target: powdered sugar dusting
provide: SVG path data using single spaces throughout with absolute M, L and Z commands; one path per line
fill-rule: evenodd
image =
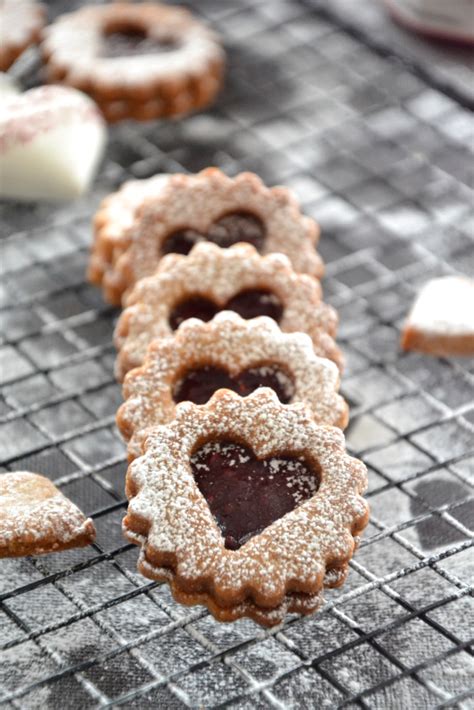
M 0 474 L 0 557 L 48 552 L 76 545 L 91 543 L 95 536 L 93 523 L 47 479 L 37 474 L 24 471 Z
M 110 302 L 120 304 L 123 295 L 138 279 L 153 273 L 160 259 L 161 247 L 171 233 L 190 227 L 204 234 L 208 233 L 210 226 L 225 215 L 242 212 L 253 214 L 264 226 L 265 235 L 263 253 L 282 253 L 287 255 L 296 271 L 318 277 L 323 274 L 323 263 L 315 248 L 319 235 L 319 229 L 315 221 L 301 214 L 297 200 L 289 190 L 283 187 L 267 188 L 257 176 L 251 173 L 242 173 L 232 179 L 216 168 L 208 168 L 195 175 L 170 175 L 159 194 L 148 194 L 147 181 L 141 181 L 136 190 L 142 191 L 140 204 L 131 203 L 127 218 L 122 220 L 123 229 L 102 205 L 95 219 L 96 230 L 89 278 L 98 285 L 103 285 L 105 296 Z M 107 204 L 122 203 L 124 213 L 129 207 L 120 190 L 108 198 Z M 96 270 L 94 263 L 97 254 L 110 268 Z M 114 236 L 108 239 L 109 225 Z
M 419 293 L 407 320 L 406 329 L 410 332 L 409 337 L 414 339 L 418 338 L 425 339 L 428 347 L 431 339 L 434 353 L 439 346 L 449 352 L 449 338 L 461 338 L 465 346 L 465 354 L 474 353 L 474 280 L 465 277 L 453 276 L 447 276 L 428 281 L 423 287 Z
M 279 254 L 271 254 L 262 257 L 250 244 L 239 244 L 227 249 L 221 249 L 213 244 L 204 242 L 196 245 L 188 256 L 171 254 L 163 258 L 158 269 L 154 275 L 139 282 L 127 299 L 127 306 L 117 324 L 115 342 L 119 352 L 117 370 L 118 376 L 122 377 L 128 370 L 141 364 L 149 344 L 156 338 L 168 337 L 173 333 L 168 320 L 175 305 L 192 296 L 202 296 L 213 301 L 218 305 L 224 305 L 235 295 L 247 289 L 265 289 L 275 294 L 283 306 L 283 313 L 280 323 L 282 331 L 307 333 L 312 340 L 315 353 L 320 356 L 329 358 L 342 368 L 342 356 L 332 337 L 336 329 L 337 317 L 335 311 L 321 300 L 321 291 L 319 283 L 307 275 L 294 273 L 286 256 Z
M 216 168 L 209 168 L 196 175 L 173 175 L 159 200 L 144 202 L 132 232 L 130 248 L 117 262 L 117 271 L 128 277 L 134 282 L 152 272 L 162 245 L 169 234 L 188 225 L 205 235 L 213 223 L 223 215 L 241 211 L 254 214 L 264 225 L 266 233 L 262 253 L 267 254 L 277 252 L 285 254 L 290 260 L 295 270 L 320 277 L 323 271 L 322 262 L 314 247 L 320 232 L 315 222 L 301 214 L 298 203 L 292 193 L 284 187 L 267 188 L 254 173 L 242 173 L 232 179 Z
M 176 407 L 176 419 L 170 424 L 149 430 L 144 455 L 132 463 L 127 474 L 127 494 L 130 502 L 123 529 L 133 542 L 143 540 L 145 558 L 151 566 L 172 569 L 177 584 L 182 590 L 210 594 L 220 606 L 229 606 L 249 599 L 259 606 L 277 607 L 289 592 L 319 593 L 323 585 L 326 567 L 341 567 L 350 559 L 354 548 L 353 535 L 358 535 L 367 523 L 367 507 L 360 495 L 366 487 L 365 465 L 345 454 L 343 434 L 338 429 L 316 425 L 308 409 L 301 405 L 283 406 L 271 390 L 263 389 L 244 399 L 226 390 L 221 390 L 204 406 L 182 403 Z M 322 473 L 318 494 L 275 522 L 236 551 L 226 550 L 220 532 L 205 500 L 199 491 L 190 469 L 189 460 L 194 450 L 204 442 L 224 439 L 243 441 L 261 458 L 280 454 L 302 456 Z
M 79 81 L 89 80 L 99 86 L 126 88 L 148 84 L 152 87 L 157 80 L 173 80 L 175 76 L 194 77 L 198 73 L 205 74 L 213 63 L 222 62 L 224 54 L 216 35 L 183 9 L 151 3 L 144 3 L 139 5 L 114 3 L 102 6 L 86 6 L 75 12 L 63 15 L 47 28 L 43 46 L 54 62 L 67 70 L 69 76 Z M 106 57 L 102 50 L 104 33 L 118 24 L 124 27 L 141 28 L 152 39 L 175 39 L 177 48 L 169 52 L 120 57 Z
M 94 247 L 91 255 L 88 272 L 88 278 L 95 283 L 101 284 L 105 272 L 112 268 L 114 261 L 128 248 L 129 242 L 126 236 L 133 224 L 138 210 L 145 200 L 158 197 L 170 176 L 166 174 L 158 174 L 148 179 L 126 181 L 117 192 L 110 194 L 103 200 L 99 209 L 94 218 Z
M 158 196 L 170 178 L 170 174 L 162 173 L 145 180 L 130 180 L 125 182 L 117 192 L 113 193 L 104 199 L 96 216 L 96 220 L 101 226 L 106 224 L 106 231 L 108 239 L 113 238 L 115 242 L 119 242 L 125 231 L 132 226 L 138 209 L 144 201 Z
M 205 365 L 226 369 L 232 377 L 245 369 L 264 363 L 270 363 L 282 367 L 292 380 L 294 391 L 292 403 L 303 402 L 309 407 L 316 423 L 343 426 L 347 419 L 347 405 L 337 393 L 339 382 L 339 373 L 333 362 L 315 355 L 311 339 L 303 333 L 283 333 L 274 321 L 265 316 L 247 321 L 234 313 L 221 311 L 212 321 L 205 323 L 196 319 L 185 321 L 176 332 L 173 338 L 155 340 L 148 351 L 143 366 L 130 372 L 124 382 L 124 403 L 117 414 L 117 423 L 126 439 L 130 439 L 128 455 L 132 458 L 139 456 L 146 429 L 157 424 L 167 423 L 174 417 L 176 404 L 173 399 L 173 386 L 180 375 L 188 369 Z

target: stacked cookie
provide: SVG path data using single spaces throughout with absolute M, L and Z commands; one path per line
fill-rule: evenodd
M 217 619 L 229 621 L 246 615 L 265 625 L 279 624 L 287 612 L 311 613 L 320 605 L 323 588 L 343 584 L 358 537 L 368 521 L 367 507 L 361 496 L 366 484 L 365 466 L 346 454 L 342 430 L 348 422 L 348 407 L 338 393 L 342 355 L 334 340 L 338 314 L 322 300 L 320 281 L 324 264 L 314 248 L 320 232 L 314 221 L 302 215 L 294 196 L 285 188 L 267 188 L 255 175 L 244 173 L 231 179 L 215 168 L 193 175 L 161 175 L 146 181 L 128 183 L 104 201 L 95 219 L 95 239 L 89 267 L 89 279 L 103 288 L 106 300 L 125 306 L 116 327 L 117 377 L 124 382 L 124 401 L 116 420 L 127 443 L 130 463 L 125 486 L 130 505 L 123 525 L 126 537 L 141 547 L 139 569 L 145 576 L 168 582 L 177 601 L 188 604 L 205 604 Z
M 105 199 L 95 218 L 95 239 L 88 275 L 92 282 L 103 287 L 106 300 L 116 305 L 126 304 L 130 290 L 138 280 L 153 273 L 162 257 L 169 253 L 186 255 L 199 241 L 209 241 L 223 248 L 227 248 L 239 242 L 251 243 L 262 255 L 273 253 L 285 254 L 294 270 L 319 279 L 323 273 L 323 263 L 315 248 L 319 235 L 319 228 L 314 221 L 302 215 L 295 199 L 286 188 L 267 188 L 257 176 L 250 173 L 243 173 L 234 178 L 229 178 L 218 169 L 209 168 L 194 176 L 182 175 L 160 175 L 148 180 L 128 182 L 116 193 Z

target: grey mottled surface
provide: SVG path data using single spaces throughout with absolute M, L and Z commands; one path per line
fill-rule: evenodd
M 240 709 L 365 707 L 380 709 L 421 709 L 448 705 L 467 709 L 472 705 L 472 582 L 473 576 L 474 362 L 403 355 L 397 347 L 401 323 L 419 285 L 431 276 L 449 273 L 473 274 L 472 118 L 461 106 L 432 89 L 395 61 L 384 59 L 303 4 L 282 0 L 272 2 L 203 0 L 194 6 L 223 35 L 229 57 L 226 88 L 211 111 L 173 123 L 126 124 L 111 128 L 108 152 L 90 195 L 64 206 L 0 204 L 2 278 L 0 288 L 0 447 L 3 470 L 31 469 L 44 473 L 95 519 L 99 537 L 92 548 L 33 559 L 0 561 L 0 703 L 3 707 L 52 709 L 118 706 L 129 708 L 235 707 Z M 91 236 L 90 219 L 100 199 L 126 179 L 166 171 L 197 170 L 212 163 L 231 173 L 254 169 L 270 184 L 285 182 L 296 190 L 305 209 L 322 223 L 321 251 L 327 263 L 326 296 L 340 311 L 340 341 L 348 359 L 342 389 L 352 407 L 347 439 L 351 452 L 363 458 L 369 467 L 372 518 L 345 587 L 328 595 L 326 608 L 312 619 L 289 618 L 283 628 L 267 633 L 249 621 L 220 626 L 202 609 L 176 606 L 166 587 L 153 584 L 136 573 L 137 550 L 123 541 L 120 528 L 124 507 L 125 448 L 113 424 L 121 393 L 113 378 L 112 328 L 117 315 L 83 279 Z M 52 12 L 79 4 L 53 2 Z

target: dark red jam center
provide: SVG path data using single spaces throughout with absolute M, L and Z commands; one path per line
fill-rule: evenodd
M 243 319 L 249 319 L 259 316 L 268 316 L 279 322 L 283 313 L 283 306 L 276 295 L 266 290 L 260 289 L 254 289 L 241 292 L 228 301 L 221 309 L 237 312 Z M 203 297 L 196 296 L 188 298 L 175 306 L 170 315 L 169 319 L 170 327 L 174 330 L 185 320 L 194 317 L 206 322 L 212 319 L 220 309 L 213 301 Z
M 267 290 L 261 289 L 250 289 L 241 292 L 228 301 L 226 305 L 226 309 L 236 312 L 244 319 L 249 319 L 260 316 L 267 316 L 279 323 L 283 313 L 283 307 L 278 297 L 273 293 Z
M 211 226 L 207 235 L 190 228 L 179 230 L 168 236 L 162 247 L 162 254 L 172 253 L 187 254 L 197 242 L 208 240 L 223 248 L 227 248 L 239 242 L 246 242 L 252 244 L 258 251 L 262 250 L 265 234 L 264 226 L 260 219 L 250 213 L 242 212 L 236 212 L 222 217 Z
M 317 492 L 320 484 L 320 476 L 303 459 L 289 456 L 273 457 L 262 460 L 257 459 L 251 450 L 239 444 L 229 441 L 208 442 L 196 451 L 191 458 L 191 468 L 199 489 L 207 501 L 225 540 L 225 548 L 232 550 L 237 550 L 252 537 L 260 533 L 269 525 L 309 499 Z
M 137 56 L 169 52 L 177 48 L 177 42 L 171 38 L 161 38 L 149 37 L 145 31 L 137 28 L 130 28 L 130 29 L 108 32 L 103 35 L 102 42 L 102 56 L 109 58 Z
M 266 386 L 273 389 L 282 403 L 288 403 L 293 395 L 294 387 L 290 377 L 282 370 L 275 365 L 262 365 L 262 366 L 246 369 L 233 378 L 224 370 L 208 366 L 188 371 L 185 375 L 175 386 L 173 395 L 176 402 L 191 401 L 197 404 L 204 404 L 209 400 L 215 391 L 222 388 L 230 389 L 245 397 L 260 387 Z

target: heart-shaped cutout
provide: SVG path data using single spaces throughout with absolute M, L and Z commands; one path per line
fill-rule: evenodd
M 186 228 L 178 230 L 168 236 L 161 247 L 162 254 L 175 253 L 187 255 L 196 243 L 207 240 L 222 248 L 227 248 L 239 242 L 246 242 L 251 244 L 260 252 L 263 246 L 265 235 L 265 228 L 261 220 L 253 214 L 241 211 L 225 215 L 214 222 L 209 229 L 208 233 L 204 234 L 192 228 Z
M 313 469 L 301 457 L 277 456 L 257 460 L 252 450 L 232 441 L 216 441 L 203 444 L 191 457 L 191 467 L 197 486 L 207 502 L 224 538 L 226 549 L 237 550 L 251 538 L 313 496 L 318 490 L 320 483 L 320 472 Z
M 209 366 L 189 370 L 175 385 L 173 395 L 175 402 L 191 401 L 197 404 L 205 404 L 218 389 L 229 389 L 244 397 L 250 394 L 260 387 L 268 387 L 273 389 L 282 403 L 289 403 L 294 393 L 294 385 L 289 375 L 276 365 L 269 364 L 246 369 L 233 377 L 225 370 Z
M 170 327 L 174 330 L 184 321 L 194 317 L 206 322 L 212 319 L 219 311 L 224 310 L 234 311 L 243 318 L 248 320 L 260 316 L 267 316 L 279 323 L 283 313 L 283 307 L 278 297 L 273 293 L 265 289 L 248 289 L 237 294 L 221 307 L 211 300 L 200 296 L 189 297 L 177 304 L 172 311 L 169 318 Z
M 88 188 L 104 149 L 106 137 L 105 123 L 96 105 L 91 99 L 75 89 L 56 86 L 47 86 L 30 90 L 20 95 L 8 96 L 4 99 L 0 116 L 0 196 L 26 200 L 51 200 L 75 198 Z

